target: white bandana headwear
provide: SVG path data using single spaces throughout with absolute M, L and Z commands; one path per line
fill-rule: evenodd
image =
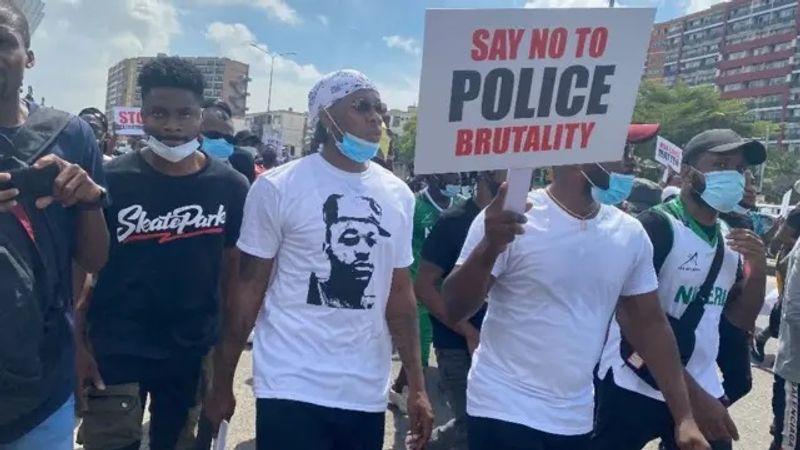
M 314 86 L 309 93 L 308 98 L 308 117 L 309 125 L 312 131 L 316 128 L 321 110 L 329 107 L 342 98 L 357 90 L 368 89 L 378 91 L 373 82 L 367 78 L 364 74 L 358 71 L 350 69 L 346 69 L 327 74 L 318 82 Z

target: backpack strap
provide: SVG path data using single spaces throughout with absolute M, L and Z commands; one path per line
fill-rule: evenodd
M 714 284 L 719 275 L 724 257 L 724 239 L 720 234 L 717 238 L 716 252 L 708 273 L 703 283 L 689 305 L 680 318 L 681 324 L 692 330 L 696 329 L 704 313 L 705 305 L 709 297 Z
M 669 218 L 669 213 L 662 204 L 654 207 L 647 211 L 652 215 L 650 216 L 659 222 L 656 228 L 666 230 L 663 234 L 655 235 L 656 231 L 655 227 L 645 227 L 652 244 L 654 248 L 653 263 L 656 275 L 659 275 L 664 262 L 670 253 L 672 249 L 674 241 L 674 229 L 671 221 Z
M 48 153 L 53 143 L 68 124 L 73 116 L 68 113 L 51 108 L 39 107 L 30 113 L 26 121 L 11 138 L 14 148 L 15 156 L 30 165 L 38 159 Z

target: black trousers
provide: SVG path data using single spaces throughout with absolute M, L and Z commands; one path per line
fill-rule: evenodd
M 800 412 L 800 388 L 795 384 L 789 383 L 778 375 L 774 376 L 772 405 L 774 420 L 770 431 L 773 436 L 773 440 L 769 450 L 782 450 L 785 443 L 787 448 L 796 450 L 800 449 L 800 419 L 798 416 Z
M 257 399 L 256 410 L 256 450 L 381 450 L 383 445 L 385 413 L 372 413 L 331 408 L 296 401 L 275 399 Z
M 468 421 L 468 441 L 470 450 L 589 450 L 589 435 L 567 436 L 550 434 L 518 424 L 492 419 L 469 416 Z
M 678 450 L 674 437 L 674 422 L 665 403 L 619 387 L 615 383 L 610 372 L 606 375 L 605 380 L 601 381 L 596 392 L 596 413 L 594 434 L 592 438 L 592 450 L 640 450 L 650 441 L 660 438 L 665 450 Z M 711 443 L 712 450 L 731 450 L 733 444 L 729 441 Z
M 202 357 L 189 355 L 165 360 L 158 360 L 129 356 L 107 356 L 98 358 L 97 362 L 104 381 L 106 385 L 115 385 L 135 383 L 139 386 L 140 405 L 143 409 L 149 396 L 150 428 L 149 438 L 151 450 L 170 450 L 174 449 L 186 423 L 189 411 L 195 404 L 201 369 Z M 136 443 L 122 449 L 138 449 L 140 443 Z M 139 419 L 137 426 L 141 426 L 141 416 Z
M 717 364 L 723 376 L 723 387 L 729 404 L 733 404 L 752 390 L 752 376 L 750 362 L 750 348 L 751 334 L 731 324 L 724 315 L 720 320 L 719 331 L 720 335 L 719 350 L 717 358 Z

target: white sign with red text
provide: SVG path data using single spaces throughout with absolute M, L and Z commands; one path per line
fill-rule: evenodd
M 681 173 L 682 154 L 683 152 L 681 148 L 662 137 L 658 135 L 656 143 L 655 157 L 656 161 L 678 173 Z
M 612 161 L 621 159 L 642 73 L 655 11 L 649 8 L 567 9 L 436 9 L 427 11 L 421 80 L 415 166 L 415 173 L 461 172 Z
M 135 136 L 144 135 L 143 123 L 139 107 L 113 107 L 113 118 L 114 131 L 116 135 L 122 135 Z

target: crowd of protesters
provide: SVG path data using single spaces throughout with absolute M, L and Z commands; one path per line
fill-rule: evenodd
M 631 125 L 620 162 L 554 167 L 546 184 L 531 188 L 524 214 L 505 211 L 505 172 L 450 173 L 400 180 L 379 155 L 387 109 L 374 82 L 358 71 L 342 70 L 323 76 L 308 94 L 308 123 L 313 135 L 311 154 L 284 164 L 249 131 L 235 131 L 227 103 L 203 99 L 204 77 L 192 63 L 177 57 L 157 57 L 142 67 L 139 77 L 145 138 L 121 155 L 104 113 L 92 107 L 74 116 L 20 97 L 23 73 L 35 64 L 27 22 L 19 10 L 6 1 L 0 2 L 0 351 L 0 450 L 70 450 L 78 419 L 77 441 L 87 450 L 136 450 L 142 445 L 144 408 L 149 405 L 149 448 L 156 450 L 208 448 L 221 423 L 235 414 L 234 376 L 249 337 L 252 344 L 257 449 L 382 449 L 387 401 L 409 417 L 408 449 L 639 450 L 655 439 L 667 450 L 731 449 L 740 434 L 727 409 L 751 390 L 750 358 L 763 361 L 766 340 L 778 337 L 771 450 L 799 448 L 800 320 L 799 211 L 771 227 L 757 211 L 753 168 L 766 162 L 764 145 L 727 130 L 705 130 L 686 143 L 681 172 L 668 174 L 660 185 L 636 177 L 635 145 L 655 138 L 659 125 Z M 432 348 L 452 420 L 436 428 L 425 381 Z M 753 334 L 765 297 L 768 250 L 777 254 L 779 300 L 766 330 Z M 390 379 L 393 350 L 403 364 L 399 376 Z

